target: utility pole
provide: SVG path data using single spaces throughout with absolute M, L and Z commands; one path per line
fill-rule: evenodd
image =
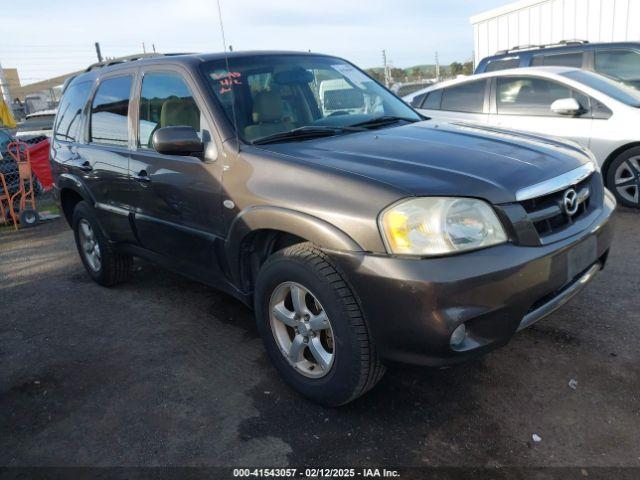
M 440 82 L 440 69 L 438 53 L 436 50 L 435 54 L 436 72 L 436 81 Z
M 383 61 L 384 75 L 384 79 L 385 85 L 388 89 L 390 87 L 391 81 L 390 67 L 387 63 L 386 51 L 383 48 L 382 53 Z
M 102 62 L 103 60 L 102 54 L 101 53 L 100 44 L 99 42 L 95 42 L 95 47 L 98 60 L 98 62 Z
M 146 53 L 146 49 L 145 44 L 146 43 L 142 42 L 142 45 L 143 53 L 147 54 Z
M 152 47 L 153 53 L 156 53 L 156 50 L 155 45 L 156 44 L 152 43 Z

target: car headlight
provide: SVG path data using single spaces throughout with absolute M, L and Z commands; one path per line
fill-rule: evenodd
M 393 205 L 380 214 L 379 223 L 388 253 L 427 256 L 448 254 L 487 247 L 506 242 L 507 236 L 499 220 L 491 206 L 482 200 L 467 198 L 435 197 L 422 197 L 409 199 Z

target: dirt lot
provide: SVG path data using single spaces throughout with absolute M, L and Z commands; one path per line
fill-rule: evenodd
M 0 240 L 0 466 L 52 465 L 145 466 L 170 465 L 256 466 L 443 465 L 506 466 L 640 466 L 640 256 L 638 252 L 640 213 L 624 210 L 617 213 L 617 237 L 606 270 L 571 304 L 515 337 L 508 346 L 470 364 L 439 371 L 394 366 L 371 394 L 342 409 L 324 409 L 299 397 L 284 385 L 266 358 L 250 311 L 228 296 L 140 261 L 130 283 L 107 290 L 93 283 L 85 273 L 76 252 L 71 232 L 62 219 L 14 234 L 3 229 Z M 571 379 L 578 381 L 576 390 L 568 387 Z M 531 441 L 534 433 L 543 439 L 538 443 Z

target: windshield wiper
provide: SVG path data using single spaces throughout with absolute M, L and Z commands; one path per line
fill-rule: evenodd
M 257 145 L 287 141 L 303 140 L 308 139 L 332 136 L 342 133 L 360 131 L 365 129 L 354 126 L 343 127 L 317 126 L 311 126 L 309 125 L 296 128 L 290 131 L 273 134 L 253 141 L 252 144 Z
M 381 116 L 375 117 L 369 120 L 358 123 L 351 125 L 351 127 L 372 128 L 389 125 L 395 123 L 402 121 L 413 123 L 420 121 L 417 119 L 409 118 L 390 115 L 383 115 Z

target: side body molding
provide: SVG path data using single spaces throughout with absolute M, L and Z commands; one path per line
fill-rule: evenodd
M 301 212 L 280 207 L 262 206 L 245 208 L 232 222 L 225 243 L 225 248 L 231 273 L 235 280 L 239 280 L 242 243 L 246 236 L 257 230 L 277 230 L 289 233 L 308 240 L 324 248 L 341 251 L 362 251 L 361 247 L 349 236 L 343 231 L 321 219 Z

